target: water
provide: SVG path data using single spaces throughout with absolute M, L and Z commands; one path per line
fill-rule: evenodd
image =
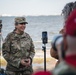
M 54 35 L 59 33 L 60 30 L 63 26 L 63 20 L 62 16 L 27 16 L 26 19 L 28 23 L 26 27 L 25 32 L 29 33 L 32 38 L 33 39 L 36 50 L 38 50 L 42 49 L 42 42 L 41 37 L 42 39 L 42 33 L 43 31 L 47 31 L 48 35 L 48 39 L 49 43 L 45 46 L 47 46 L 47 49 L 49 49 L 51 45 L 50 44 L 51 40 Z M 0 18 L 2 21 L 3 26 L 2 30 L 2 34 L 3 38 L 5 38 L 7 34 L 13 30 L 14 28 L 14 18 L 16 17 L 13 16 L 11 17 L 0 17 Z
M 51 45 L 51 41 L 54 35 L 58 34 L 61 29 L 62 29 L 63 25 L 63 20 L 62 16 L 27 16 L 26 19 L 28 23 L 26 27 L 25 32 L 29 33 L 32 38 L 34 42 L 35 48 L 37 50 L 41 50 L 42 48 L 42 44 L 43 46 L 42 42 L 41 37 L 42 39 L 42 33 L 43 31 L 47 31 L 48 35 L 48 43 L 46 45 L 47 50 L 50 50 Z M 2 21 L 3 26 L 2 31 L 2 36 L 5 40 L 5 38 L 9 32 L 13 31 L 14 27 L 14 18 L 16 17 L 13 16 L 11 17 L 0 17 L 0 18 Z M 35 64 L 32 66 L 36 66 L 41 64 Z M 3 66 L 1 67 L 5 69 L 5 66 Z M 41 65 L 43 65 L 42 63 Z

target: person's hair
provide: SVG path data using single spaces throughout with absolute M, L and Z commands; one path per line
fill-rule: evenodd
M 67 18 L 72 10 L 73 8 L 74 3 L 72 2 L 68 3 L 64 6 L 64 7 L 62 11 L 62 15 L 64 16 L 64 19 L 68 19 Z
M 19 23 L 15 22 L 15 26 L 19 25 L 17 24 Z M 15 27 L 14 31 L 16 31 L 17 28 Z
M 15 21 L 15 25 L 18 25 L 17 21 L 16 23 Z
M 63 14 L 65 21 L 67 18 L 74 9 L 76 9 L 76 0 L 75 2 L 71 2 L 66 4 L 63 9 L 62 12 L 62 16 Z

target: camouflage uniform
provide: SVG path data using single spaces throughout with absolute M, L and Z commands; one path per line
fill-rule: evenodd
M 2 51 L 3 51 L 3 55 L 5 59 L 8 63 L 7 64 L 6 71 L 7 69 L 6 73 L 9 75 L 22 75 L 23 72 L 23 75 L 29 75 L 33 72 L 32 65 L 32 64 L 28 67 L 21 66 L 20 63 L 21 59 L 24 58 L 29 58 L 33 59 L 33 58 L 35 54 L 35 52 L 33 42 L 30 36 L 28 35 L 30 34 L 24 33 L 21 35 L 17 34 L 13 31 L 14 32 L 9 33 L 6 38 L 3 44 Z
M 76 69 L 71 67 L 71 66 L 64 61 L 60 62 L 57 66 L 52 72 L 53 75 L 76 75 Z

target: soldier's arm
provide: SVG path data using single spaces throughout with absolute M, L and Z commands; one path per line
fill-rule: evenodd
M 13 57 L 12 55 L 11 57 L 11 39 L 9 34 L 5 39 L 5 40 L 2 46 L 2 50 L 3 56 L 8 63 L 13 66 L 18 68 L 20 65 L 20 61 L 21 59 Z
M 9 36 L 8 34 L 4 41 L 2 47 L 2 52 L 3 56 L 7 62 L 11 59 L 9 59 L 10 55 L 10 41 Z
M 29 56 L 32 60 L 35 55 L 35 48 L 32 40 L 31 38 L 31 43 L 30 52 L 30 56 Z

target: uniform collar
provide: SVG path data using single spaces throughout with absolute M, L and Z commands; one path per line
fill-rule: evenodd
M 25 32 L 22 34 L 17 34 L 14 30 L 13 33 L 14 33 L 16 38 L 20 38 L 18 37 L 22 38 L 25 38 L 26 36 Z

